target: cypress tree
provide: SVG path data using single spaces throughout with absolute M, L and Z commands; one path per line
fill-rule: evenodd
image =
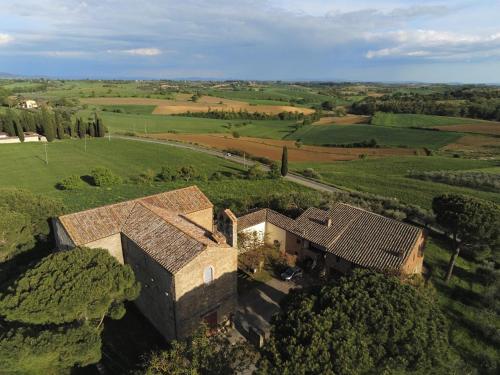
M 19 120 L 15 121 L 15 130 L 16 134 L 22 143 L 25 139 L 24 136 L 24 132 L 22 128 Z
M 42 108 L 42 124 L 43 134 L 49 142 L 53 141 L 55 139 L 56 135 L 56 129 L 54 117 L 46 108 Z
M 105 129 L 102 119 L 103 118 L 97 117 L 96 118 L 96 132 L 98 137 L 104 137 L 106 132 Z
M 95 122 L 93 122 L 89 121 L 88 124 L 88 133 L 90 137 L 95 137 L 96 133 L 95 135 Z
M 281 170 L 281 174 L 283 177 L 287 175 L 288 173 L 288 151 L 286 146 L 284 146 L 283 149 L 282 155 Z
M 4 115 L 3 124 L 3 131 L 7 133 L 10 136 L 15 136 L 16 132 L 14 124 L 15 124 L 14 120 L 14 116 L 11 110 L 9 109 L 8 109 L 5 116 Z
M 55 112 L 55 116 L 54 117 L 56 130 L 57 138 L 59 139 L 63 139 L 64 137 L 64 129 L 62 124 L 62 120 L 61 116 L 59 112 Z

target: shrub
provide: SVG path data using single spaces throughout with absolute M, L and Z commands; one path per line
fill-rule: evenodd
M 177 172 L 178 177 L 188 182 L 191 179 L 193 179 L 199 176 L 194 166 L 190 165 L 186 165 L 188 166 L 183 166 L 178 169 Z
M 304 177 L 316 179 L 320 180 L 322 177 L 320 173 L 316 171 L 312 168 L 307 168 L 300 172 Z
M 240 136 L 239 132 L 235 131 L 234 132 L 233 130 L 232 135 L 234 138 L 239 138 Z
M 97 167 L 91 171 L 91 175 L 93 182 L 94 186 L 100 186 L 100 187 L 117 185 L 122 183 L 121 177 L 115 174 L 107 168 L 103 167 Z
M 250 180 L 254 180 L 263 179 L 265 175 L 265 174 L 261 167 L 257 164 L 256 164 L 252 166 L 251 166 L 246 173 L 246 178 Z
M 174 169 L 173 169 L 168 166 L 163 166 L 157 176 L 161 181 L 165 181 L 165 182 L 169 181 L 173 181 L 177 179 L 178 177 L 178 172 Z
M 73 175 L 68 177 L 67 177 L 62 180 L 57 184 L 57 188 L 61 190 L 74 190 L 79 189 L 83 187 L 83 182 L 79 175 Z
M 156 175 L 156 174 L 152 169 L 148 169 L 142 173 L 137 177 L 136 181 L 141 184 L 146 184 L 150 185 L 154 182 Z
M 223 179 L 223 177 L 222 173 L 218 172 L 214 172 L 210 177 L 210 180 L 215 181 L 219 181 Z

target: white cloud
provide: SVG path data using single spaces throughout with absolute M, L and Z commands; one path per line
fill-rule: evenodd
M 161 54 L 162 52 L 160 49 L 156 48 L 138 48 L 134 49 L 130 49 L 119 51 L 120 52 L 125 53 L 130 55 L 143 56 L 156 56 Z
M 367 59 L 390 57 L 406 57 L 436 59 L 443 59 L 485 57 L 497 56 L 500 51 L 500 33 L 485 35 L 478 35 L 451 33 L 446 31 L 425 30 L 402 30 L 392 32 L 366 35 L 368 41 L 392 46 L 367 51 L 366 56 Z
M 7 44 L 14 40 L 12 36 L 8 34 L 0 33 L 0 45 Z

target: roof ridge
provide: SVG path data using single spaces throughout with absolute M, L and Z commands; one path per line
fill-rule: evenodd
M 174 216 L 180 217 L 186 220 L 185 217 L 178 214 L 173 214 L 173 212 L 163 208 L 157 207 L 146 202 L 141 201 L 137 203 L 140 204 L 149 211 L 170 225 L 171 225 L 186 235 L 199 243 L 204 244 L 202 245 L 208 246 L 208 243 L 200 241 L 201 240 L 191 233 L 190 233 L 184 228 L 183 228 L 169 218 L 162 216 L 154 210 L 161 210 Z M 199 227 L 197 227 L 207 232 L 208 231 Z M 210 241 L 207 237 L 207 242 Z
M 198 190 L 201 194 L 205 195 L 199 188 L 197 185 L 191 185 L 186 187 L 172 190 L 165 191 L 150 195 L 118 202 L 113 203 L 101 206 L 90 208 L 84 210 L 66 214 L 58 217 L 62 218 L 67 217 L 75 214 L 79 214 L 95 210 L 102 209 L 108 209 L 122 204 L 131 203 L 135 203 L 151 198 L 168 194 L 173 192 L 177 192 L 189 189 L 194 189 Z M 210 202 L 212 206 L 214 205 Z M 134 205 L 132 209 L 136 206 Z

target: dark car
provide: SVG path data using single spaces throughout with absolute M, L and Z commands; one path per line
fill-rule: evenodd
M 300 267 L 294 266 L 296 267 L 290 267 L 285 270 L 280 276 L 281 276 L 282 280 L 289 281 L 290 281 L 303 275 L 302 270 Z

